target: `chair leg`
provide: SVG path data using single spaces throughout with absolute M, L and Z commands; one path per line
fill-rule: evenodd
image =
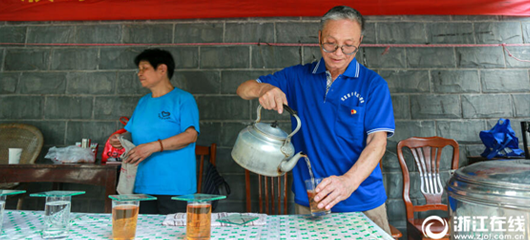
M 16 209 L 18 210 L 22 210 L 23 203 L 24 197 L 24 195 L 18 197 L 17 205 Z

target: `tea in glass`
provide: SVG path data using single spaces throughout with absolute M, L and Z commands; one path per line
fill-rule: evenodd
M 317 185 L 324 179 L 320 178 L 316 178 L 314 179 L 309 179 L 305 181 L 310 208 L 312 217 L 313 216 L 322 216 L 331 213 L 331 210 L 327 210 L 324 208 L 318 208 L 319 203 L 314 200 L 314 198 L 317 194 L 315 190 Z
M 189 240 L 199 240 L 210 239 L 211 233 L 211 202 L 188 202 L 187 209 L 187 217 L 186 238 Z
M 139 210 L 139 201 L 125 201 L 121 202 L 113 201 L 112 215 L 113 237 L 114 239 L 119 240 L 134 239 L 136 234 L 137 222 Z

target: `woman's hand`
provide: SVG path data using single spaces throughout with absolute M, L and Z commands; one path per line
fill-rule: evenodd
M 149 157 L 152 153 L 157 152 L 161 150 L 159 145 L 158 142 L 149 142 L 151 143 L 142 144 L 137 146 L 128 152 L 126 159 L 124 162 L 137 165 L 144 160 Z
M 112 135 L 109 139 L 109 142 L 111 146 L 117 149 L 120 149 L 124 147 L 122 145 L 118 138 L 121 134 L 116 134 Z

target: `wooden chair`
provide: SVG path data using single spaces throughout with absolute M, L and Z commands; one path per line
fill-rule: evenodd
M 20 123 L 5 123 L 0 125 L 0 164 L 8 164 L 9 156 L 9 148 L 22 148 L 23 150 L 20 159 L 20 164 L 34 164 L 38 157 L 43 147 L 43 136 L 40 130 L 34 126 Z M 7 183 L 5 184 L 0 184 L 0 189 L 11 189 L 15 188 L 20 184 L 16 183 Z M 17 209 L 20 210 L 22 205 L 25 194 L 14 196 L 18 198 Z
M 393 225 L 389 224 L 390 230 L 391 230 L 391 234 L 392 238 L 397 239 L 401 238 L 403 236 L 401 232 L 396 228 Z M 379 164 L 381 171 L 382 172 L 383 172 L 382 161 L 382 159 L 381 159 Z
M 269 177 L 263 176 L 258 174 L 258 183 L 259 209 L 259 213 L 265 213 L 269 215 L 284 215 L 288 214 L 288 195 L 287 173 L 279 177 Z M 250 172 L 247 170 L 245 170 L 246 194 L 246 208 L 247 212 L 252 212 L 251 205 L 250 178 Z
M 216 164 L 216 145 L 217 144 L 213 143 L 209 146 L 202 146 L 196 145 L 196 147 L 195 152 L 197 157 L 199 157 L 199 169 L 198 176 L 197 193 L 200 193 L 201 188 L 202 184 L 204 168 L 204 163 L 205 157 L 209 157 L 210 164 L 211 163 L 214 167 Z
M 430 239 L 422 234 L 422 224 L 425 219 L 417 219 L 413 216 L 415 212 L 422 212 L 432 210 L 439 210 L 448 211 L 448 205 L 442 204 L 441 200 L 444 186 L 440 178 L 440 159 L 443 147 L 452 146 L 453 150 L 451 168 L 453 170 L 458 168 L 459 156 L 459 144 L 454 140 L 435 136 L 426 138 L 414 137 L 400 141 L 397 146 L 397 154 L 403 175 L 403 198 L 406 207 L 408 239 Z M 410 196 L 410 178 L 409 173 L 403 153 L 403 147 L 407 147 L 411 150 L 416 166 L 419 170 L 420 182 L 420 190 L 426 200 L 426 205 L 414 206 L 411 201 Z M 442 232 L 444 226 L 440 223 L 435 221 L 431 228 L 432 233 L 438 233 Z M 449 231 L 443 239 L 449 239 L 450 235 Z

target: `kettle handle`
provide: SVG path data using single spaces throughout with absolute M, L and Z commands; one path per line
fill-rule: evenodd
M 287 136 L 286 141 L 288 143 L 290 142 L 290 138 L 297 132 L 298 132 L 301 126 L 301 121 L 299 117 L 297 116 L 297 112 L 295 111 L 287 105 L 285 104 L 283 104 L 284 109 L 290 113 L 297 121 L 297 126 L 294 131 L 293 131 Z M 260 103 L 257 109 L 257 118 L 255 121 L 255 123 L 259 123 L 261 119 L 261 109 L 263 108 Z

